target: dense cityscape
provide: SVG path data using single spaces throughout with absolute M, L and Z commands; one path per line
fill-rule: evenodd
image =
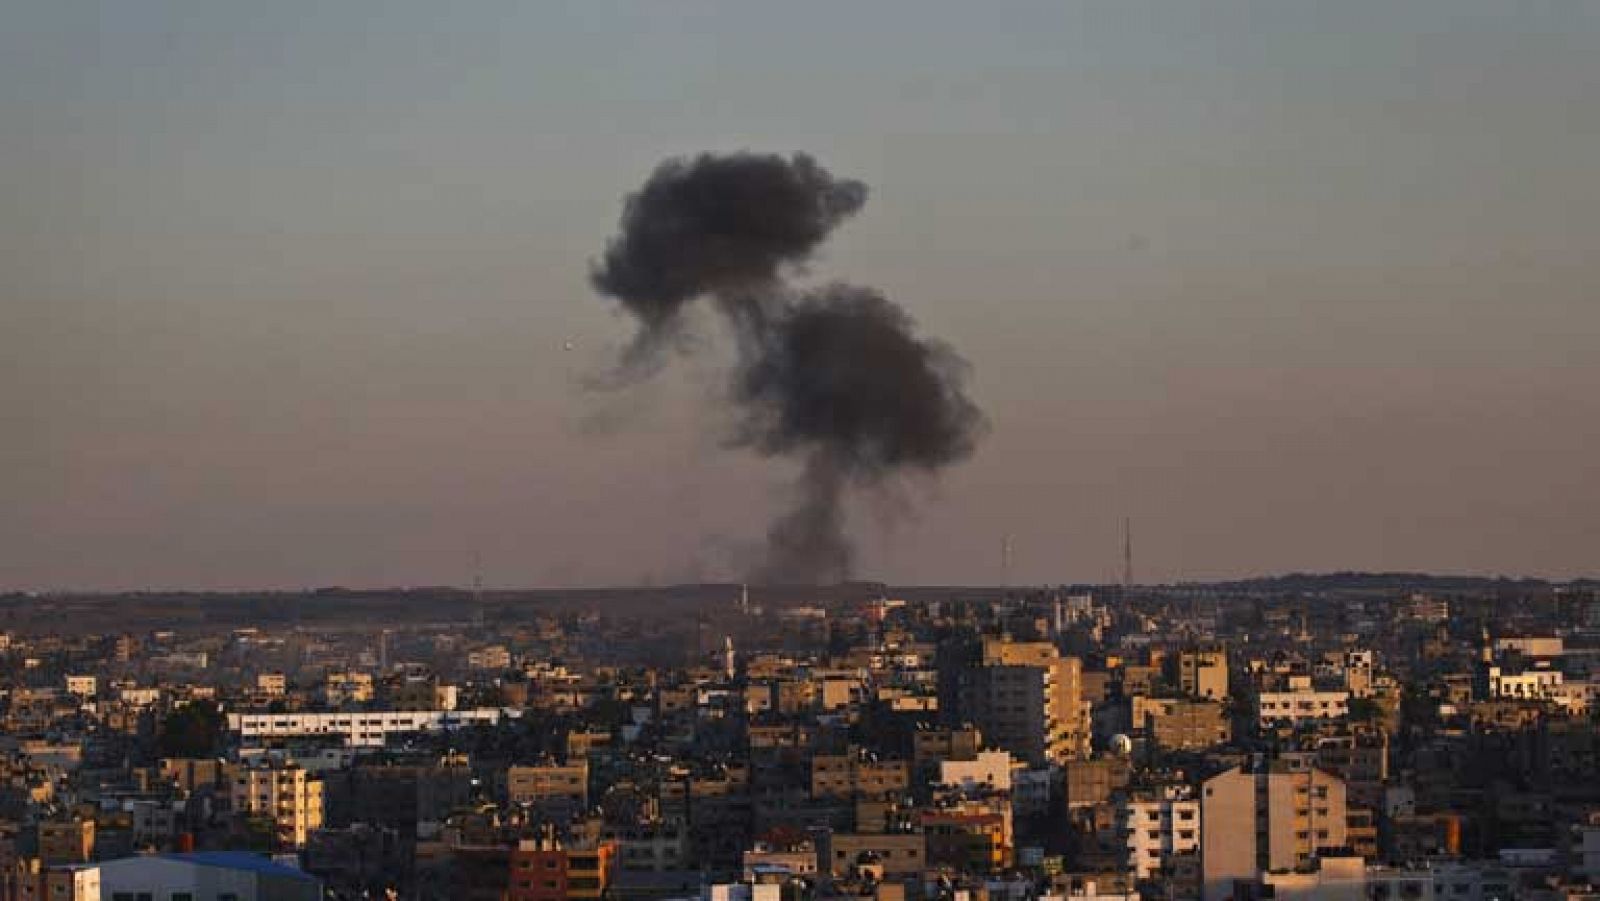
M 1575 901 L 1600 895 L 1600 585 L 1342 574 L 1207 585 L 941 589 L 854 583 L 815 589 L 728 585 L 559 593 L 430 589 L 219 595 L 17 595 L 0 598 L 2 899 L 81 899 L 704 899 L 708 901 L 1142 899 L 1324 898 Z
M 1600 61 L 1600 0 L 674 2 L 39 0 L 4 4 L 0 57 L 0 901 L 1600 901 Z

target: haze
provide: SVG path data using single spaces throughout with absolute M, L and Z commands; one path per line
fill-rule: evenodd
M 975 458 L 923 490 L 919 517 L 888 530 L 880 510 L 855 510 L 863 576 L 900 582 L 975 583 L 998 579 L 1001 535 L 1015 535 L 1014 581 L 1110 580 L 1120 572 L 1122 517 L 1134 520 L 1137 578 L 1151 581 L 1335 568 L 1569 576 L 1592 571 L 1600 530 L 1600 297 L 1600 4 L 1525 1 L 1095 3 L 244 3 L 13 3 L 0 43 L 0 589 L 467 584 L 477 556 L 490 586 L 734 579 L 795 471 L 722 448 L 726 415 L 700 400 L 716 361 L 682 361 L 644 393 L 599 399 L 579 387 L 631 337 L 632 325 L 588 286 L 588 267 L 616 226 L 622 198 L 664 157 L 707 150 L 801 151 L 872 188 L 871 204 L 831 239 L 810 275 L 877 285 L 974 364 L 973 393 L 993 425 Z

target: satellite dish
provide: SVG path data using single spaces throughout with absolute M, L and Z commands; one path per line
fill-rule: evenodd
M 1133 741 L 1127 734 L 1116 734 L 1110 740 L 1110 749 L 1113 754 L 1125 757 L 1131 755 L 1133 748 Z

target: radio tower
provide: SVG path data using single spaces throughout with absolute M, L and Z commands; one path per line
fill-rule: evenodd
M 481 552 L 475 551 L 473 557 L 474 570 L 472 587 L 474 608 L 474 622 L 476 626 L 481 628 L 484 624 L 485 614 L 483 599 L 482 559 Z
M 1124 526 L 1123 571 L 1123 588 L 1131 588 L 1134 583 L 1133 556 L 1131 528 L 1131 519 L 1125 516 Z
M 1011 583 L 1011 573 L 1014 554 L 1013 539 L 1009 533 L 1001 536 L 1001 549 L 1002 587 L 1009 588 Z

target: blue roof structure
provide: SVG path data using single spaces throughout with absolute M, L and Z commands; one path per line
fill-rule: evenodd
M 164 858 L 192 863 L 199 865 L 238 870 L 264 875 L 314 882 L 316 878 L 300 870 L 277 863 L 266 857 L 246 852 L 230 851 L 214 851 L 163 855 Z

